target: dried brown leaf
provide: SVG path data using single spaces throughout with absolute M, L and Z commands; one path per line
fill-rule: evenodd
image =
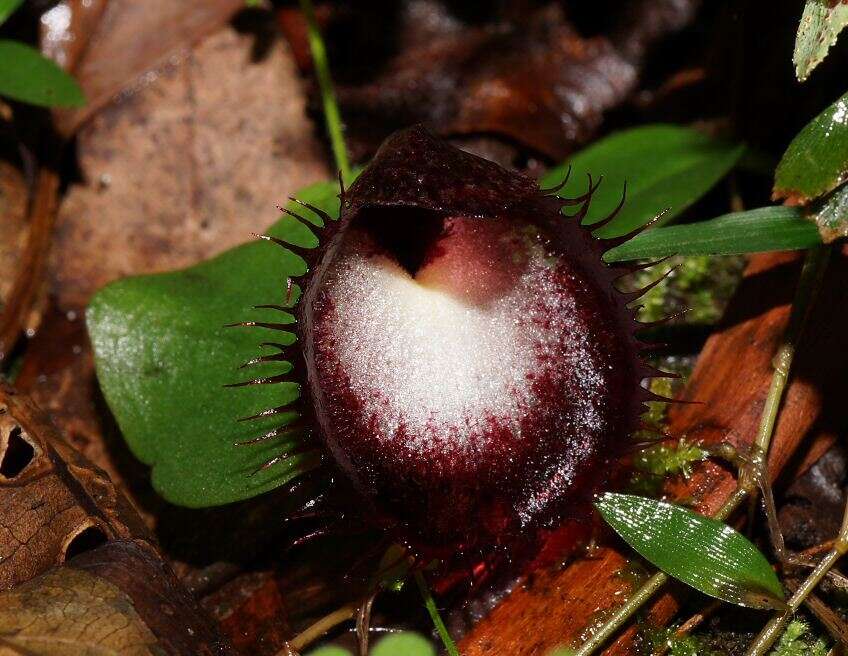
M 53 270 L 55 294 L 62 309 L 83 309 L 93 291 L 112 280 L 123 276 L 187 266 L 246 240 L 276 217 L 274 206 L 298 188 L 328 176 L 323 154 L 304 115 L 304 100 L 293 64 L 282 43 L 276 42 L 261 61 L 251 60 L 253 37 L 228 27 L 203 41 L 179 61 L 158 72 L 146 86 L 104 108 L 79 132 L 78 153 L 85 184 L 72 187 L 60 208 Z
M 157 656 L 162 653 L 153 634 L 140 618 L 124 593 L 111 583 L 86 572 L 69 568 L 57 568 L 12 590 L 0 593 L 0 656 L 79 656 L 90 653 L 133 656 Z
M 244 6 L 243 0 L 215 0 L 199 3 L 188 0 L 151 0 L 141 3 L 130 0 L 113 0 L 109 2 L 84 0 L 72 0 L 60 4 L 46 13 L 42 23 L 42 46 L 45 52 L 75 75 L 88 99 L 86 105 L 78 109 L 56 112 L 56 125 L 61 135 L 70 136 L 84 122 L 118 94 L 136 83 L 143 74 L 165 63 L 168 58 L 192 46 L 227 22 L 236 11 Z
M 534 10 L 540 3 L 512 2 L 475 6 L 424 0 L 388 12 L 381 6 L 354 11 L 342 9 L 330 13 L 325 31 L 340 38 L 328 40 L 348 137 L 356 159 L 368 154 L 391 132 L 421 121 L 437 132 L 451 136 L 496 135 L 503 140 L 559 160 L 594 134 L 607 111 L 623 103 L 636 87 L 645 56 L 658 40 L 691 24 L 700 4 L 699 0 L 673 0 L 637 1 L 612 9 L 607 33 L 586 37 L 568 12 L 604 14 L 604 6 L 579 10 L 555 2 Z M 282 13 L 281 24 L 301 61 L 306 51 L 305 29 L 290 11 Z M 347 57 L 348 52 L 363 53 L 358 57 Z
M 389 131 L 420 121 L 442 133 L 497 133 L 554 158 L 561 157 L 585 140 L 599 127 L 604 111 L 616 105 L 636 86 L 637 68 L 616 51 L 605 37 L 585 39 L 569 24 L 559 9 L 553 6 L 519 23 L 504 25 L 473 25 L 435 33 L 431 39 L 410 38 L 408 47 L 391 60 L 384 71 L 364 84 L 357 81 L 339 85 L 338 97 L 358 151 L 367 151 Z
M 136 513 L 104 472 L 89 463 L 63 441 L 41 411 L 6 385 L 0 382 L 0 589 L 10 588 L 39 574 L 97 543 L 111 539 L 150 538 Z
M 235 654 L 234 650 L 218 635 L 216 627 L 198 608 L 150 546 L 141 543 L 117 541 L 80 555 L 67 563 L 0 595 L 0 655 L 79 656 L 98 654 L 129 656 L 206 656 Z

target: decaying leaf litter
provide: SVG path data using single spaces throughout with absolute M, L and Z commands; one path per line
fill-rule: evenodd
M 334 166 L 322 141 L 320 97 L 312 81 L 304 18 L 295 7 L 243 9 L 241 2 L 215 3 L 201 13 L 181 2 L 139 16 L 132 2 L 67 3 L 77 37 L 60 61 L 76 75 L 89 102 L 81 109 L 58 110 L 53 117 L 61 138 L 18 138 L 46 118 L 11 104 L 11 182 L 4 203 L 36 190 L 39 171 L 58 162 L 62 180 L 55 228 L 39 247 L 50 248 L 50 261 L 17 325 L 34 332 L 3 360 L 20 393 L 30 396 L 51 415 L 63 437 L 109 475 L 153 530 L 162 556 L 181 581 L 168 583 L 178 596 L 191 589 L 214 622 L 199 615 L 181 621 L 184 627 L 200 621 L 213 649 L 272 654 L 314 620 L 365 593 L 346 573 L 369 552 L 374 535 L 315 543 L 282 553 L 302 529 L 281 523 L 281 508 L 293 501 L 284 490 L 219 508 L 195 511 L 172 506 L 162 498 L 177 500 L 164 478 L 151 490 L 148 469 L 130 455 L 122 435 L 143 435 L 107 406 L 95 375 L 84 316 L 92 295 L 107 282 L 128 276 L 189 266 L 243 242 L 273 221 L 273 206 L 309 183 L 331 179 Z M 700 175 L 703 187 L 674 202 L 678 208 L 713 188 L 677 219 L 682 231 L 695 221 L 768 205 L 770 172 L 796 133 L 844 93 L 833 64 L 841 46 L 813 72 L 792 118 L 761 111 L 764 94 L 744 95 L 744 79 L 757 68 L 749 63 L 733 84 L 730 72 L 745 57 L 744 29 L 756 14 L 755 2 L 742 13 L 690 3 L 630 3 L 609 22 L 568 6 L 465 11 L 439 3 L 410 3 L 362 16 L 331 3 L 317 5 L 354 160 L 364 164 L 384 135 L 421 119 L 476 152 L 537 175 L 607 134 L 666 121 L 692 127 L 736 155 L 716 170 L 671 167 L 653 189 L 661 211 L 664 186 L 670 196 Z M 751 257 L 745 278 L 718 328 L 702 328 L 684 316 L 652 330 L 665 341 L 666 366 L 686 366 L 699 351 L 697 370 L 680 397 L 703 403 L 670 407 L 667 431 L 692 443 L 749 443 L 757 427 L 797 277 L 794 258 L 768 255 Z M 602 534 L 602 550 L 563 569 L 541 572 L 505 595 L 503 582 L 439 598 L 461 653 L 539 653 L 581 642 L 634 585 L 621 575 L 634 555 Z M 841 367 L 838 326 L 842 289 L 839 263 L 832 261 L 797 356 L 773 440 L 770 473 L 794 481 L 839 435 Z M 835 216 L 812 208 L 769 212 L 787 223 L 788 238 L 767 230 L 721 235 L 730 246 L 701 245 L 697 232 L 646 232 L 644 257 L 666 256 L 648 241 L 695 244 L 691 252 L 709 264 L 699 280 L 685 258 L 667 285 L 683 284 L 687 304 L 711 303 L 711 283 L 722 267 L 701 253 L 813 247 L 819 240 L 801 215 L 818 211 L 825 241 L 840 234 L 838 203 Z M 670 497 L 708 513 L 733 489 L 732 469 L 713 459 L 692 464 L 692 478 L 673 477 L 665 484 Z M 613 645 L 609 653 L 627 653 L 630 636 L 646 641 L 652 625 L 682 623 L 708 603 L 681 588 L 658 598 L 646 617 Z M 377 603 L 372 625 L 431 631 L 413 585 Z M 761 614 L 739 627 L 720 611 L 696 637 L 732 654 L 759 630 Z M 785 63 L 799 17 L 779 9 L 765 27 L 778 36 L 758 53 L 765 69 L 773 57 Z M 161 399 L 168 362 L 151 358 L 144 369 L 115 369 L 118 381 L 146 376 Z M 42 8 L 25 5 L 6 27 L 14 36 L 39 19 Z M 175 408 L 159 418 L 163 437 L 176 440 L 186 421 Z M 549 87 L 571 90 L 528 121 L 528 110 Z M 801 92 L 777 66 L 770 94 Z M 191 319 L 212 336 L 221 324 L 215 316 L 204 326 L 202 295 Z M 661 161 L 625 175 L 639 205 L 639 172 L 664 170 Z M 8 252 L 23 253 L 21 232 L 11 228 L 1 239 Z M 148 626 L 139 644 L 153 644 L 173 629 Z M 59 39 L 44 19 L 43 50 L 55 54 Z M 821 620 L 808 614 L 812 635 L 831 640 Z M 121 48 L 134 29 L 150 47 Z M 253 299 L 236 295 L 230 302 L 244 305 L 231 320 L 241 320 Z M 611 173 L 601 189 L 615 197 L 620 181 Z M 796 532 L 786 531 L 792 548 L 809 547 Z M 42 581 L 37 577 L 15 594 L 29 595 Z M 187 371 L 204 376 L 188 355 Z M 373 38 L 375 24 L 392 41 Z M 103 532 L 113 546 L 126 538 Z M 839 185 L 838 167 L 825 190 Z M 431 102 L 415 102 L 409 86 Z M 658 56 L 677 47 L 678 58 Z M 96 500 L 96 512 L 110 507 Z

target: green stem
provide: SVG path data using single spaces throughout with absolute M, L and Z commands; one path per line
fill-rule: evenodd
M 775 369 L 752 450 L 752 458 L 764 465 L 773 433 L 777 415 L 786 385 L 795 349 L 823 276 L 829 253 L 829 247 L 819 247 L 808 251 L 802 271 L 783 342 L 775 358 Z M 668 576 L 658 571 L 645 583 L 576 651 L 575 656 L 589 656 L 594 653 L 625 625 L 632 615 L 653 597 L 666 583 Z M 755 481 L 742 469 L 740 473 L 738 487 L 722 506 L 713 516 L 724 521 L 757 489 Z
M 746 656 L 764 656 L 783 632 L 796 611 L 836 562 L 844 554 L 836 549 L 832 549 L 817 565 L 810 575 L 788 601 L 789 610 L 781 613 L 772 618 L 764 628 L 746 652 Z
M 416 570 L 414 574 L 415 580 L 425 604 L 425 606 L 449 656 L 459 656 L 459 652 L 444 623 L 427 584 L 420 570 Z
M 358 604 L 347 604 L 323 617 L 310 626 L 287 643 L 283 650 L 279 651 L 277 656 L 287 656 L 293 651 L 297 652 L 323 636 L 334 627 L 353 618 L 358 609 Z
M 308 39 L 315 69 L 321 93 L 327 131 L 336 165 L 346 183 L 352 181 L 352 172 L 347 152 L 343 131 L 343 125 L 336 98 L 325 46 L 318 27 L 311 0 L 300 0 L 300 6 L 308 25 Z
M 746 656 L 763 656 L 772 646 L 783 632 L 793 615 L 835 564 L 848 550 L 848 505 L 846 505 L 840 530 L 832 548 L 816 566 L 807 578 L 795 592 L 787 603 L 788 610 L 773 617 L 760 633 L 746 652 Z
M 639 608 L 652 598 L 654 594 L 662 588 L 668 580 L 668 576 L 662 572 L 656 572 L 614 612 L 596 632 L 575 652 L 574 656 L 588 656 L 593 653 L 610 639 L 628 620 Z

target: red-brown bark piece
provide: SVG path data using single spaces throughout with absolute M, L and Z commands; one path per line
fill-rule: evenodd
M 670 412 L 670 430 L 673 435 L 708 444 L 728 442 L 744 448 L 753 442 L 773 372 L 771 363 L 785 330 L 799 269 L 797 256 L 777 253 L 754 257 L 719 329 L 708 341 L 681 399 L 697 403 L 672 405 Z M 629 590 L 619 576 L 632 552 L 612 540 L 589 558 L 579 559 L 561 571 L 543 573 L 515 591 L 461 642 L 461 652 L 467 656 L 542 654 L 556 646 L 579 644 L 603 615 L 603 610 L 620 605 Z M 770 453 L 770 473 L 774 478 L 787 468 L 801 445 L 801 452 L 814 447 L 819 456 L 835 436 L 835 417 L 844 416 L 845 368 L 848 355 L 841 344 L 841 332 L 833 327 L 848 316 L 848 259 L 841 255 L 832 262 L 797 355 Z M 691 479 L 672 485 L 671 497 L 691 501 L 700 512 L 714 512 L 735 488 L 735 475 L 728 467 L 709 461 L 698 467 Z M 649 607 L 649 622 L 667 623 L 680 604 L 672 586 Z M 633 653 L 634 628 L 629 629 L 603 653 L 621 655 Z

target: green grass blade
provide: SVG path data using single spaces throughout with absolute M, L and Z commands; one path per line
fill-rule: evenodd
M 418 587 L 426 608 L 444 646 L 448 656 L 459 656 L 458 650 L 446 627 L 433 597 L 421 571 L 417 570 L 414 574 L 414 578 Z
M 728 214 L 711 220 L 688 224 L 648 230 L 621 245 L 607 251 L 603 259 L 609 262 L 661 257 L 674 254 L 685 255 L 720 255 L 752 253 L 779 250 L 805 249 L 821 244 L 821 238 L 815 225 L 803 217 L 802 211 L 798 208 L 775 206 Z

